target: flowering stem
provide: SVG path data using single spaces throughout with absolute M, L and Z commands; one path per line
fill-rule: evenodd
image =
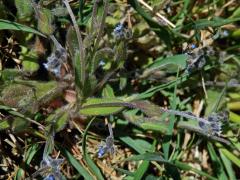
M 110 136 L 111 137 L 113 137 L 113 133 L 112 126 L 109 122 L 108 124 L 108 128 Z
M 51 35 L 49 36 L 50 38 L 53 42 L 57 49 L 60 48 L 64 48 L 62 46 L 57 40 L 54 35 Z
M 200 122 L 202 122 L 206 124 L 210 124 L 209 121 L 206 120 L 206 119 L 199 117 L 189 114 L 188 113 L 184 111 L 180 111 L 168 109 L 160 108 L 160 111 L 163 112 L 174 115 L 176 115 L 187 118 L 188 119 L 194 119 Z

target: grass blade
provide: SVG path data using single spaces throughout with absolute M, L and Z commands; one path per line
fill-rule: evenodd
M 222 150 L 218 151 L 220 152 L 220 156 L 224 165 L 225 168 L 229 177 L 229 179 L 234 180 L 236 180 L 236 176 L 234 171 L 232 165 L 231 161 L 220 151 Z
M 83 152 L 83 156 L 88 165 L 90 169 L 97 178 L 99 180 L 104 180 L 104 176 L 103 178 L 101 171 L 100 170 L 93 161 L 88 154 L 86 144 L 87 138 L 87 134 L 88 130 L 90 127 L 90 126 L 95 119 L 96 118 L 92 118 L 92 119 L 88 124 L 84 132 L 83 137 L 82 148 Z
M 70 163 L 85 179 L 94 180 L 94 179 L 90 174 L 78 161 L 71 153 L 64 148 L 58 146 L 58 147 L 63 154 Z

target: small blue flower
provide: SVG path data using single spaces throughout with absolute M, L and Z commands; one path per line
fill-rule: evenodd
M 117 33 L 121 33 L 123 31 L 124 27 L 122 23 L 120 23 L 115 27 L 114 32 Z
M 116 39 L 119 39 L 124 38 L 125 34 L 125 32 L 124 25 L 121 23 L 119 23 L 115 28 L 113 31 L 113 34 Z
M 49 67 L 48 63 L 43 63 L 43 65 L 47 70 Z
M 98 158 L 102 158 L 106 152 L 106 147 L 100 145 L 99 147 L 98 154 Z
M 105 142 L 101 142 L 101 143 L 98 147 L 98 158 L 102 158 L 106 153 L 114 154 L 115 150 L 114 144 L 114 140 L 112 128 L 111 124 L 108 124 L 109 133 L 110 135 L 106 138 Z
M 222 34 L 221 32 L 222 37 L 226 37 L 229 36 L 229 32 L 227 30 L 223 30 Z
M 35 172 L 32 176 L 32 177 L 36 177 L 36 176 L 40 175 L 44 177 L 44 180 L 60 180 L 62 179 L 62 175 L 60 171 L 60 165 L 63 163 L 64 159 L 53 159 L 49 156 L 44 156 L 42 161 L 41 161 L 39 170 Z
M 43 179 L 45 180 L 55 180 L 55 179 L 54 175 L 51 174 L 49 175 L 48 176 Z
M 194 49 L 196 48 L 196 45 L 195 44 L 191 44 L 191 48 Z
M 63 64 L 67 62 L 67 51 L 60 45 L 58 45 L 56 50 L 53 52 L 51 54 L 47 59 L 47 63 L 44 63 L 43 65 L 49 72 L 53 73 L 56 77 L 60 77 L 61 73 L 61 68 Z
M 99 66 L 104 66 L 106 63 L 105 64 L 104 59 L 101 59 L 99 62 Z

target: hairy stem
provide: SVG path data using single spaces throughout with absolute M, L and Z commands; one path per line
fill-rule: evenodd
M 108 128 L 110 136 L 111 137 L 113 137 L 113 132 L 111 123 L 108 123 Z
M 206 124 L 210 124 L 209 121 L 206 120 L 206 119 L 192 115 L 193 114 L 188 114 L 188 112 L 182 111 L 173 110 L 169 109 L 160 108 L 160 111 L 163 112 L 173 115 L 175 115 L 187 118 L 188 119 L 194 119 L 200 122 L 202 122 Z

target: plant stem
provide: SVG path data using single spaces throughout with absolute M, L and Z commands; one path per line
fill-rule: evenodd
M 209 121 L 206 120 L 206 119 L 199 117 L 189 114 L 188 113 L 184 111 L 180 111 L 168 109 L 160 108 L 160 111 L 163 112 L 174 115 L 176 115 L 187 118 L 188 119 L 194 119 L 200 122 L 202 122 L 206 124 L 210 124 Z

